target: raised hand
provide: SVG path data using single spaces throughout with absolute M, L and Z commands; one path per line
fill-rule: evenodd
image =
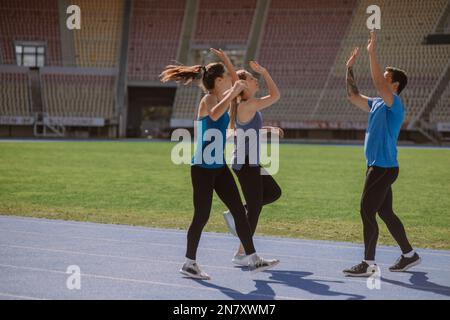
M 283 129 L 282 129 L 278 127 L 274 127 L 275 132 L 277 132 L 277 134 L 278 134 L 280 138 L 284 138 L 284 133 Z
M 230 60 L 226 53 L 220 49 L 210 48 L 210 52 L 214 53 L 216 56 L 224 62 L 230 62 Z
M 368 41 L 367 50 L 369 54 L 371 54 L 375 52 L 376 37 L 376 33 L 373 29 L 371 32 L 370 30 L 370 35 Z
M 357 58 L 359 54 L 359 48 L 357 47 L 355 47 L 351 54 L 351 55 L 346 63 L 347 68 L 352 67 L 353 67 L 354 63 L 355 63 Z
M 267 71 L 265 68 L 260 65 L 255 61 L 250 61 L 250 63 L 249 64 L 253 71 L 254 71 L 259 74 L 261 74 Z
M 282 129 L 278 127 L 269 126 L 265 126 L 261 128 L 267 130 L 271 133 L 273 134 L 277 134 L 280 138 L 284 138 L 284 133 L 283 129 Z
M 233 98 L 237 96 L 245 90 L 248 89 L 248 86 L 245 80 L 239 80 L 234 83 L 233 87 L 225 91 L 224 94 L 226 95 L 231 92 L 233 97 Z
M 232 89 L 234 93 L 238 94 L 242 92 L 243 90 L 248 89 L 248 86 L 245 80 L 239 80 L 234 84 Z

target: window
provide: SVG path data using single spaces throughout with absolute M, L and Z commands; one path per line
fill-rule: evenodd
M 33 67 L 43 67 L 45 63 L 45 59 L 46 47 L 44 43 L 28 42 L 21 42 L 15 44 L 16 61 L 18 66 Z

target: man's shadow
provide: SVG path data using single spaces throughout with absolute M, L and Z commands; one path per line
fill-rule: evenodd
M 209 288 L 215 289 L 221 292 L 227 296 L 234 300 L 274 300 L 276 294 L 273 290 L 268 284 L 272 281 L 260 280 L 255 280 L 255 290 L 248 293 L 243 293 L 234 289 L 217 285 L 209 281 L 197 280 L 193 280 L 197 283 Z
M 345 281 L 320 280 L 316 279 L 309 279 L 305 277 L 315 275 L 311 272 L 298 271 L 276 270 L 270 270 L 266 272 L 271 274 L 270 279 L 282 284 L 302 290 L 307 291 L 312 294 L 317 295 L 323 296 L 334 297 L 343 296 L 350 300 L 361 300 L 365 298 L 365 296 L 356 294 L 342 292 L 331 290 L 331 286 L 324 283 L 345 283 Z
M 449 297 L 450 295 L 450 287 L 445 286 L 429 281 L 428 273 L 424 272 L 416 272 L 410 271 L 405 273 L 411 274 L 410 280 L 409 278 L 410 283 L 407 283 L 395 280 L 387 279 L 382 277 L 380 281 L 384 282 L 403 287 L 410 289 L 418 290 L 435 293 L 441 295 Z
M 241 300 L 251 300 L 255 299 L 264 300 L 273 300 L 277 295 L 271 287 L 270 284 L 279 284 L 295 288 L 309 292 L 316 295 L 333 297 L 344 296 L 351 300 L 357 300 L 364 299 L 365 296 L 335 291 L 331 290 L 329 285 L 324 284 L 325 282 L 332 283 L 344 283 L 344 281 L 338 281 L 320 280 L 306 279 L 307 276 L 314 275 L 310 272 L 278 270 L 270 270 L 263 272 L 270 274 L 270 280 L 255 280 L 255 290 L 248 293 L 243 293 L 231 288 L 220 286 L 207 281 L 195 280 L 198 283 L 209 288 L 213 288 L 218 290 L 232 299 Z M 282 293 L 277 296 L 283 297 Z

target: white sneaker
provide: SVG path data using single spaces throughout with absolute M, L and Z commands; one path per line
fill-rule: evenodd
M 235 254 L 232 260 L 232 263 L 237 264 L 235 265 L 243 266 L 247 267 L 248 266 L 250 261 L 249 260 L 249 256 L 244 254 L 237 254 L 239 253 Z
M 197 263 L 188 263 L 186 262 L 179 271 L 183 274 L 189 277 L 196 279 L 205 280 L 209 280 L 211 279 L 209 275 L 201 270 Z
M 237 233 L 234 219 L 230 211 L 226 211 L 223 215 L 224 219 L 230 233 L 237 237 Z
M 278 259 L 274 259 L 266 260 L 256 255 L 252 257 L 249 257 L 249 263 L 248 265 L 250 270 L 252 274 L 266 270 L 270 269 L 277 265 L 280 261 Z

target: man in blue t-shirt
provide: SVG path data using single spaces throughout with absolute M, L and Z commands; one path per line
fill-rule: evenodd
M 404 271 L 420 263 L 421 259 L 409 243 L 403 224 L 393 211 L 392 206 L 393 199 L 391 186 L 397 178 L 399 170 L 396 145 L 404 117 L 405 109 L 399 96 L 407 83 L 407 77 L 404 71 L 397 68 L 387 67 L 384 74 L 379 64 L 375 52 L 376 33 L 371 31 L 367 49 L 369 57 L 372 80 L 380 97 L 372 98 L 360 94 L 355 82 L 353 68 L 360 48 L 355 48 L 347 63 L 347 95 L 352 104 L 369 113 L 368 126 L 366 131 L 364 148 L 367 164 L 366 180 L 362 196 L 360 212 L 362 218 L 365 249 L 365 257 L 362 262 L 348 269 L 344 270 L 344 274 L 350 276 L 367 277 L 372 275 L 377 269 L 375 262 L 375 253 L 378 236 L 378 227 L 376 219 L 377 213 L 386 224 L 390 232 L 401 248 L 402 254 L 395 264 L 388 269 L 393 272 L 399 272 Z

